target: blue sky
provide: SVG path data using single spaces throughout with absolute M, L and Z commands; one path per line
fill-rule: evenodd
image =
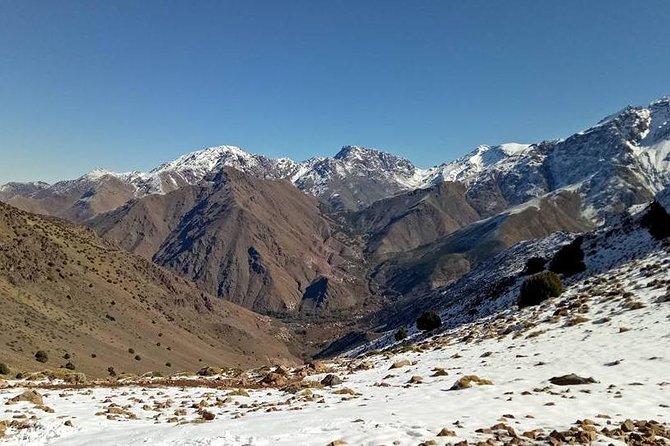
M 147 169 L 190 150 L 221 144 L 233 144 L 271 157 L 286 156 L 299 160 L 316 155 L 330 155 L 346 144 L 372 146 L 405 156 L 423 167 L 459 157 L 477 145 L 510 141 L 527 142 L 564 137 L 629 104 L 643 105 L 670 92 L 670 26 L 670 1 L 563 0 L 559 1 L 394 0 L 178 1 L 160 0 L 58 1 L 0 0 L 0 181 L 73 178 L 97 166 L 117 170 Z

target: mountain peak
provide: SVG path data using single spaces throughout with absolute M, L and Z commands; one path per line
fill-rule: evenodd
M 379 150 L 371 148 L 367 148 L 360 146 L 351 145 L 347 145 L 342 147 L 338 153 L 333 158 L 340 160 L 354 158 L 361 158 L 367 155 L 377 156 L 381 154 Z
M 151 171 L 153 173 L 174 170 L 198 170 L 202 169 L 210 171 L 224 158 L 229 158 L 248 159 L 253 157 L 253 155 L 236 146 L 228 145 L 221 145 L 207 148 L 200 150 L 187 153 L 173 160 L 163 164 Z

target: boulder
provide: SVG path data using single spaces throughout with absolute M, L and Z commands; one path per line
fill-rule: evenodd
M 328 374 L 321 382 L 322 385 L 327 386 L 334 386 L 342 383 L 343 381 L 337 376 L 333 374 Z
M 23 401 L 29 402 L 37 406 L 44 406 L 43 398 L 37 391 L 33 390 L 26 390 L 20 394 L 8 400 L 6 404 L 8 405 L 17 403 Z
M 395 369 L 400 368 L 411 365 L 411 361 L 406 359 L 404 360 L 400 360 L 395 362 L 391 365 L 389 369 Z
M 591 377 L 587 378 L 579 376 L 575 374 L 566 375 L 555 377 L 550 378 L 549 380 L 552 384 L 557 385 L 563 386 L 570 385 L 582 385 L 596 383 L 595 379 Z
M 493 385 L 493 382 L 487 379 L 481 378 L 475 375 L 465 375 L 456 381 L 449 390 L 460 390 L 472 387 L 473 384 L 482 385 Z

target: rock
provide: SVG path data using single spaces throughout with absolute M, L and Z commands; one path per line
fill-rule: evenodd
M 261 384 L 270 385 L 280 387 L 286 385 L 288 382 L 287 378 L 283 375 L 279 373 L 273 372 L 269 372 L 260 382 Z
M 335 440 L 331 442 L 326 446 L 343 446 L 348 444 L 346 441 L 342 440 Z
M 566 385 L 582 385 L 596 383 L 596 381 L 591 377 L 587 378 L 581 377 L 575 374 L 570 374 L 557 377 L 553 377 L 549 380 L 552 384 L 557 385 L 565 386 Z
M 411 365 L 411 361 L 406 359 L 404 360 L 400 360 L 395 362 L 391 365 L 389 369 L 395 369 L 400 368 Z
M 64 423 L 64 425 L 69 427 L 73 427 L 73 424 L 71 420 L 66 420 Z
M 206 421 L 210 421 L 214 419 L 215 417 L 215 415 L 209 411 L 203 410 L 201 413 L 201 415 L 202 419 Z
M 315 373 L 321 373 L 325 372 L 327 368 L 326 368 L 325 364 L 321 361 L 316 360 L 308 363 L 307 362 L 307 367 L 313 371 Z
M 473 384 L 482 385 L 493 385 L 493 382 L 489 380 L 481 378 L 475 375 L 465 375 L 456 381 L 453 385 L 449 390 L 460 390 L 472 387 Z
M 325 386 L 334 386 L 342 383 L 343 381 L 337 376 L 333 374 L 329 374 L 320 382 Z
M 8 405 L 17 403 L 23 401 L 29 402 L 37 406 L 44 406 L 43 398 L 39 393 L 34 390 L 27 390 L 22 393 L 8 400 L 6 404 Z
M 635 430 L 635 425 L 633 421 L 629 419 L 626 419 L 621 425 L 621 429 L 625 432 L 631 432 Z
M 448 372 L 443 368 L 442 368 L 437 367 L 433 369 L 434 371 L 434 372 L 431 376 L 433 377 L 448 376 Z
M 437 435 L 438 437 L 449 436 L 456 436 L 456 434 L 454 431 L 447 429 L 449 428 L 444 427 Z
M 412 376 L 408 382 L 411 384 L 419 384 L 423 383 L 423 379 L 421 376 L 415 375 L 416 376 Z
M 196 373 L 199 376 L 212 376 L 217 375 L 222 373 L 222 369 L 208 366 L 207 366 L 198 370 Z
M 367 361 L 363 361 L 355 366 L 354 370 L 367 370 L 372 369 L 374 368 L 374 364 L 372 361 L 366 360 Z

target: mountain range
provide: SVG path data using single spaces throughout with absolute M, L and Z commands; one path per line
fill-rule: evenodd
M 328 340 L 352 332 L 372 330 L 389 308 L 404 308 L 408 315 L 429 306 L 435 297 L 505 251 L 534 240 L 551 240 L 555 248 L 562 234 L 594 230 L 638 205 L 650 202 L 670 184 L 670 97 L 664 97 L 645 107 L 628 107 L 565 139 L 525 144 L 481 145 L 464 157 L 429 168 L 419 168 L 404 158 L 366 147 L 344 146 L 334 157 L 316 157 L 302 162 L 258 156 L 233 146 L 220 146 L 189 153 L 146 172 L 117 173 L 98 169 L 76 179 L 54 183 L 10 183 L 0 186 L 0 200 L 28 212 L 62 218 L 91 228 L 114 249 L 144 258 L 194 284 L 203 292 L 263 314 L 280 317 L 301 333 L 309 332 L 315 351 L 327 345 Z

